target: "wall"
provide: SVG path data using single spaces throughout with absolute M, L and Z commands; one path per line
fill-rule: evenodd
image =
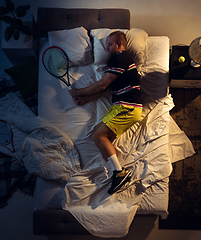
M 181 44 L 185 44 L 189 45 L 193 39 L 201 35 L 201 17 L 200 13 L 201 5 L 201 0 L 167 0 L 107 0 L 56 0 L 58 1 L 51 0 L 47 1 L 41 0 L 34 0 L 36 1 L 27 0 L 26 4 L 30 3 L 31 7 L 30 12 L 32 11 L 36 17 L 36 10 L 38 6 L 62 7 L 67 8 L 126 8 L 130 10 L 131 16 L 131 27 L 136 27 L 144 29 L 149 35 L 165 35 L 169 37 L 171 45 Z M 20 4 L 24 4 L 25 0 L 12 0 L 15 2 Z

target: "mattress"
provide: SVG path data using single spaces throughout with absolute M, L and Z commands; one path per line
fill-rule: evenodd
M 90 121 L 90 114 L 84 109 L 78 109 L 74 110 L 68 109 L 67 103 L 68 101 L 73 102 L 66 93 L 68 89 L 56 79 L 48 75 L 41 64 L 40 68 L 39 97 L 39 116 L 66 132 L 75 143 L 79 151 L 83 152 L 83 149 L 86 149 L 82 157 L 82 162 L 83 166 L 87 164 L 89 159 L 93 158 L 94 151 L 97 151 L 92 139 L 83 143 L 77 140 L 77 136 L 81 136 L 86 140 L 88 134 L 93 131 L 93 127 L 84 128 L 83 125 L 75 122 L 71 122 L 72 114 L 73 116 L 81 114 L 82 118 L 78 117 L 79 121 Z M 148 90 L 150 98 L 154 99 L 160 97 L 157 95 L 161 94 L 160 98 L 167 95 L 168 83 L 169 50 L 169 39 L 166 37 L 148 37 L 146 49 L 146 58 L 144 68 L 143 78 L 146 83 L 144 87 L 144 92 Z M 38 177 L 37 179 L 34 209 L 61 209 L 61 202 L 64 197 L 61 191 L 65 186 L 57 182 L 47 180 Z M 160 184 L 164 190 L 164 194 L 160 194 L 161 201 L 156 201 L 162 205 L 155 208 L 148 205 L 148 200 L 144 195 L 144 199 L 141 203 L 138 212 L 142 214 L 151 213 L 160 214 L 164 219 L 168 213 L 168 178 L 161 183 L 157 186 L 153 186 L 149 191 L 155 192 L 155 188 L 160 189 Z M 154 72 L 156 68 L 159 68 L 158 72 L 160 81 L 156 81 L 156 77 L 146 79 L 146 73 Z M 101 119 L 103 113 L 109 109 L 110 104 L 106 102 L 102 102 L 102 115 L 99 111 L 100 116 L 97 116 L 97 124 Z M 41 54 L 49 46 L 46 38 L 41 41 Z M 91 65 L 87 67 L 87 71 L 90 72 L 93 66 Z M 160 91 L 155 91 L 156 84 Z M 68 110 L 71 113 L 65 115 Z M 156 197 L 153 193 L 152 198 Z M 148 194 L 147 198 L 152 195 Z M 98 77 L 100 77 L 100 73 L 98 73 Z M 55 89 L 60 92 L 58 94 Z M 151 200 L 149 202 L 157 202 Z M 72 131 L 69 131 L 69 126 Z M 163 59 L 161 60 L 161 55 Z M 94 108 L 96 107 L 94 103 Z

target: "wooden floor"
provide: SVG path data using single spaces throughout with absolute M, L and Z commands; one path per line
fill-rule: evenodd
M 169 211 L 170 213 L 168 219 L 164 221 L 160 221 L 160 228 L 175 229 L 184 229 L 201 230 L 201 160 L 201 89 L 182 89 L 176 88 L 170 89 L 170 93 L 171 93 L 174 100 L 175 106 L 170 113 L 173 118 L 181 129 L 184 131 L 191 141 L 197 154 L 191 157 L 173 164 L 173 171 L 170 177 L 170 190 Z

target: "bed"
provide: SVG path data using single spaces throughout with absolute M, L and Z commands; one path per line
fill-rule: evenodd
M 37 16 L 37 26 L 40 39 L 39 66 L 38 113 L 37 122 L 23 142 L 23 159 L 25 166 L 29 171 L 37 176 L 33 217 L 33 230 L 35 235 L 68 234 L 90 234 L 101 237 L 122 237 L 126 235 L 136 214 L 151 214 L 160 215 L 163 220 L 168 217 L 168 184 L 173 162 L 179 161 L 194 154 L 194 150 L 191 143 L 185 134 L 179 128 L 169 114 L 174 105 L 172 97 L 168 92 L 169 80 L 168 76 L 169 66 L 169 38 L 165 36 L 150 36 L 143 30 L 136 27 L 130 29 L 130 12 L 126 9 L 65 9 L 39 8 Z M 143 101 L 143 113 L 139 123 L 132 127 L 114 142 L 122 166 L 132 170 L 132 179 L 126 186 L 113 195 L 106 194 L 110 184 L 111 172 L 92 139 L 93 130 L 111 106 L 110 97 L 110 92 L 106 91 L 101 97 L 82 106 L 76 106 L 68 93 L 68 87 L 47 73 L 42 64 L 41 57 L 44 50 L 48 47 L 54 45 L 62 47 L 75 64 L 69 71 L 71 84 L 78 88 L 87 86 L 93 82 L 99 80 L 104 73 L 107 61 L 107 55 L 104 48 L 107 35 L 115 29 L 119 29 L 125 32 L 129 40 L 129 49 L 133 54 L 138 70 L 141 75 L 141 86 Z M 56 167 L 46 162 L 49 157 L 65 169 L 62 173 L 55 171 Z M 40 158 L 38 154 L 43 146 L 40 139 L 46 139 L 45 145 L 47 150 Z M 65 144 L 58 161 L 56 150 Z M 48 135 L 40 135 L 39 127 L 48 131 Z M 42 170 L 33 172 L 35 168 L 34 163 Z M 48 144 L 52 147 L 56 151 L 52 151 Z M 27 155 L 34 151 L 33 156 Z M 39 139 L 36 145 L 34 139 Z M 65 141 L 59 141 L 65 137 Z

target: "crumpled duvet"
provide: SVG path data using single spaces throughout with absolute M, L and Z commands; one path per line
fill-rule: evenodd
M 80 170 L 80 165 L 79 154 L 73 143 L 69 137 L 58 129 L 46 123 L 46 127 L 39 127 L 33 130 L 30 135 L 25 138 L 22 149 L 22 158 L 25 166 L 28 172 L 46 179 L 56 180 L 62 183 L 66 183 L 70 177 L 76 172 Z

